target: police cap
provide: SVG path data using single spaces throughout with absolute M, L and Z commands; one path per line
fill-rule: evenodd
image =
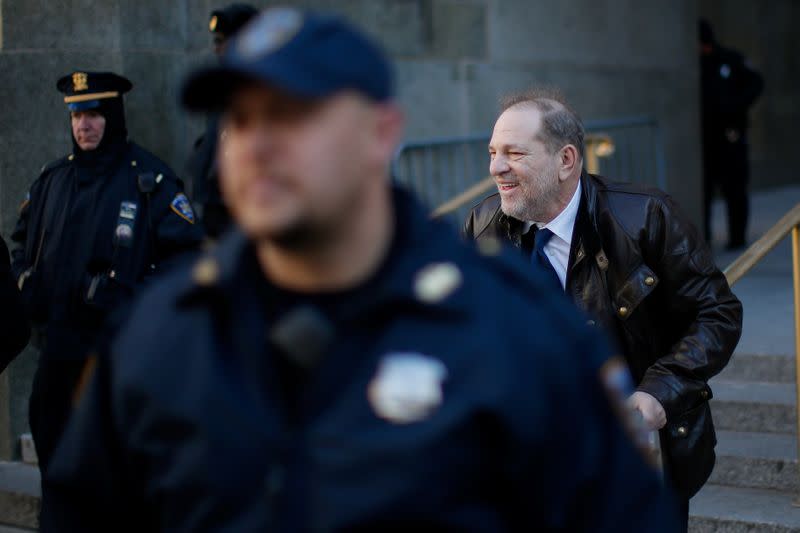
M 256 8 L 246 4 L 236 3 L 223 8 L 212 11 L 209 21 L 209 32 L 229 36 L 234 34 L 259 12 Z
M 57 83 L 57 89 L 65 95 L 64 100 L 70 111 L 78 111 L 100 107 L 100 101 L 106 99 L 117 98 L 132 89 L 132 84 L 127 78 L 110 72 L 88 72 L 76 71 L 59 79 Z
M 307 12 L 285 7 L 276 7 L 264 11 L 237 33 L 223 55 L 220 65 L 196 71 L 189 76 L 183 88 L 182 99 L 185 106 L 193 110 L 219 110 L 226 105 L 232 91 L 243 82 L 256 81 L 272 85 L 298 97 L 323 98 L 345 89 L 356 91 L 375 101 L 387 101 L 393 94 L 392 72 L 388 61 L 378 46 L 360 31 L 338 17 Z

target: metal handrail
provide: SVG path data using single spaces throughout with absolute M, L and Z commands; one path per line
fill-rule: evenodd
M 781 241 L 791 233 L 792 251 L 795 345 L 796 389 L 796 434 L 798 457 L 800 457 L 800 202 L 790 210 L 773 226 L 738 258 L 725 269 L 724 273 L 731 287 L 750 271 Z M 793 506 L 800 507 L 800 495 L 793 502 Z M 798 472 L 800 476 L 800 465 Z
M 440 205 L 431 212 L 430 216 L 435 219 L 446 215 L 456 211 L 471 202 L 481 197 L 495 185 L 494 177 L 488 176 L 466 190 Z
M 724 273 L 731 287 L 757 265 L 779 242 L 800 225 L 800 203 L 785 214 L 782 218 L 759 239 L 753 244 L 738 258 L 725 269 Z

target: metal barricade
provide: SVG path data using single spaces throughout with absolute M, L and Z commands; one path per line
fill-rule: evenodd
M 429 207 L 438 207 L 483 180 L 488 174 L 489 160 L 487 147 L 491 133 L 469 135 L 408 142 L 400 146 L 393 163 L 393 176 L 396 181 L 414 190 Z M 616 119 L 587 121 L 585 125 L 587 131 L 585 164 L 589 171 L 605 175 L 611 180 L 644 183 L 664 189 L 666 184 L 664 151 L 660 128 L 656 120 L 650 117 L 629 117 Z M 463 220 L 471 206 L 478 202 L 479 198 L 447 212 L 458 223 Z

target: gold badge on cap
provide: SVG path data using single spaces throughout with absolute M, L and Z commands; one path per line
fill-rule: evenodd
M 439 360 L 420 353 L 406 352 L 388 353 L 382 358 L 376 374 L 368 385 L 367 396 L 376 416 L 396 424 L 407 424 L 421 421 L 429 417 L 442 404 L 443 398 L 442 385 L 448 374 L 445 365 Z
M 238 50 L 242 55 L 252 57 L 262 56 L 279 48 L 293 37 L 301 28 L 303 20 L 302 14 L 295 9 L 283 7 L 277 7 L 265 11 L 243 30 L 238 46 Z
M 73 86 L 73 90 L 75 92 L 88 90 L 88 78 L 87 73 L 77 72 L 72 75 Z
M 215 14 L 214 16 L 212 16 L 209 22 L 209 31 L 213 33 L 216 29 L 218 24 L 218 18 Z

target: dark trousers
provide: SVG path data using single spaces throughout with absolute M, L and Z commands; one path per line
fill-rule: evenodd
M 38 458 L 40 472 L 45 473 L 72 411 L 73 394 L 85 364 L 85 358 L 51 360 L 43 353 L 34 377 L 29 404 L 29 422 Z
M 728 227 L 728 246 L 733 247 L 742 247 L 746 242 L 746 234 L 749 215 L 749 202 L 747 189 L 749 178 L 749 165 L 746 140 L 743 136 L 733 143 L 724 138 L 720 139 L 707 140 L 705 144 L 704 157 L 704 229 L 706 241 L 711 242 L 711 204 L 716 191 L 720 190 L 726 203 Z

